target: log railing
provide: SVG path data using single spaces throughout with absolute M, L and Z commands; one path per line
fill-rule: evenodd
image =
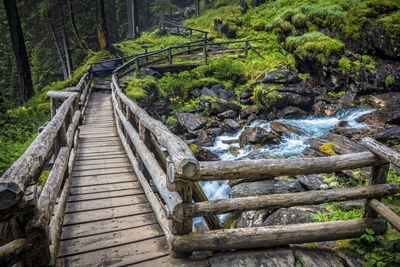
M 50 99 L 51 113 L 51 120 L 42 130 L 26 151 L 3 175 L 0 179 L 0 232 L 1 236 L 0 251 L 0 266 L 10 266 L 19 262 L 28 266 L 40 266 L 50 263 L 55 263 L 65 208 L 70 185 L 70 176 L 76 152 L 78 129 L 80 119 L 85 110 L 88 97 L 90 93 L 91 75 L 88 71 L 80 80 L 76 86 L 59 91 L 49 91 L 47 95 Z M 50 172 L 43 187 L 35 185 L 43 171 L 50 168 Z
M 386 221 L 392 224 L 396 229 L 400 231 L 400 218 L 378 200 L 382 197 L 396 194 L 399 188 L 396 183 L 385 184 L 389 163 L 399 165 L 400 154 L 395 149 L 390 149 L 371 139 L 363 139 L 362 144 L 371 151 L 358 153 L 318 158 L 272 159 L 206 162 L 197 162 L 185 143 L 171 132 L 160 122 L 152 118 L 121 91 L 118 77 L 122 71 L 136 62 L 137 71 L 141 66 L 137 57 L 115 70 L 112 81 L 112 97 L 119 134 L 136 172 L 169 243 L 172 256 L 184 256 L 193 251 L 204 250 L 224 251 L 234 249 L 269 247 L 299 243 L 335 240 L 360 237 L 369 227 L 377 234 L 384 234 L 387 228 Z M 251 180 L 269 176 L 304 175 L 335 172 L 359 168 L 372 166 L 369 186 L 357 188 L 331 189 L 296 193 L 243 197 L 208 201 L 198 184 L 199 181 L 226 180 L 244 178 Z M 357 199 L 364 199 L 366 204 L 363 218 L 355 220 L 291 225 L 233 229 L 222 229 L 221 224 L 216 215 L 231 212 L 281 208 L 302 205 L 310 205 Z M 192 232 L 192 218 L 203 216 L 211 231 L 201 232 Z M 214 44 L 192 44 L 190 49 L 201 48 L 206 56 L 208 49 L 202 48 Z M 156 51 L 151 56 L 159 56 L 160 51 Z M 170 51 L 168 61 L 175 55 Z M 246 49 L 252 49 L 246 44 Z M 150 188 L 154 184 L 156 189 Z
M 195 37 L 207 39 L 208 37 L 209 32 L 189 27 L 184 26 L 170 22 L 165 21 L 161 21 L 160 28 L 163 32 L 167 30 L 166 26 L 170 29 L 168 33 L 179 36 L 185 36 L 183 37 L 190 36 L 195 36 Z M 200 33 L 200 35 L 196 35 L 193 33 Z M 175 31 L 172 30 L 177 30 Z

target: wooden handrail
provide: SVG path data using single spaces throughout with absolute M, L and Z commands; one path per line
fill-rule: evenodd
M 361 140 L 361 144 L 375 154 L 398 167 L 400 167 L 400 153 L 396 150 L 392 148 L 386 146 L 375 140 L 371 138 L 367 137 L 368 138 L 364 138 Z
M 128 106 L 132 113 L 136 115 L 141 124 L 153 133 L 159 144 L 166 148 L 170 156 L 177 173 L 188 178 L 195 176 L 199 169 L 199 163 L 194 156 L 192 152 L 183 140 L 171 133 L 169 129 L 161 122 L 152 118 L 147 113 L 131 100 L 120 90 L 117 79 L 114 75 L 112 80 L 116 95 L 124 104 Z

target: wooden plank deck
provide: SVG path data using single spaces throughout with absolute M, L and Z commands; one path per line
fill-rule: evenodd
M 170 257 L 166 240 L 140 185 L 136 178 L 132 168 L 118 137 L 114 120 L 110 93 L 93 92 L 82 124 L 80 128 L 79 142 L 76 160 L 73 170 L 72 184 L 65 215 L 57 263 L 58 266 L 124 266 L 137 264 L 147 266 L 163 263 L 163 266 L 171 266 L 177 263 L 181 266 L 186 260 L 175 260 Z

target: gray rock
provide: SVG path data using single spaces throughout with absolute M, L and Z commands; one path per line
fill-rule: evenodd
M 245 127 L 244 131 L 241 134 L 239 138 L 239 145 L 242 147 L 249 144 L 252 145 L 265 145 L 278 144 L 280 143 L 280 139 L 279 135 L 273 132 L 269 131 L 266 130 L 260 127 Z
M 218 114 L 217 113 L 217 117 L 221 119 L 232 119 L 236 118 L 237 114 L 238 113 L 232 110 L 229 110 Z
M 263 195 L 279 194 L 297 192 L 305 191 L 299 181 L 293 180 L 264 180 L 261 181 L 241 183 L 232 187 L 230 193 L 231 197 L 239 197 L 250 196 Z
M 280 119 L 290 119 L 305 118 L 307 115 L 307 113 L 298 107 L 288 106 L 281 110 L 277 113 L 277 117 Z
M 222 133 L 222 129 L 220 128 L 210 128 L 206 130 L 206 132 L 207 134 L 215 137 L 221 134 Z
M 303 210 L 298 209 L 294 209 L 283 208 L 279 209 L 268 217 L 262 224 L 262 226 L 277 225 L 286 225 L 290 224 L 307 223 L 311 222 L 313 217 L 315 214 L 311 212 Z
M 234 96 L 234 93 L 231 91 L 229 91 L 225 89 L 220 89 L 219 94 L 218 92 L 218 96 L 221 100 L 222 99 L 229 101 L 233 100 Z
M 200 97 L 213 97 L 218 98 L 218 95 L 211 90 L 205 87 L 203 87 L 200 94 Z
M 216 154 L 205 148 L 198 146 L 196 151 L 194 152 L 194 156 L 195 156 L 197 160 L 202 161 L 217 161 L 219 160 L 219 156 Z
M 238 105 L 224 100 L 211 99 L 207 98 L 201 98 L 200 100 L 200 104 L 209 115 L 214 115 L 230 110 L 232 110 L 236 112 L 240 112 L 241 108 L 242 107 Z
M 277 248 L 254 251 L 238 251 L 232 252 L 218 253 L 209 259 L 210 266 L 215 267 L 257 267 L 261 266 L 268 267 L 295 267 L 295 260 L 294 255 L 292 250 L 288 248 L 283 247 L 281 248 Z
M 232 119 L 226 119 L 221 126 L 223 131 L 230 132 L 234 132 L 242 127 L 234 120 Z
M 194 143 L 201 146 L 212 146 L 215 140 L 215 137 L 207 134 L 208 133 L 204 130 L 200 130 L 198 136 L 193 142 Z
M 249 106 L 251 107 L 244 108 L 240 113 L 240 118 L 242 119 L 246 119 L 252 114 L 257 114 L 258 112 L 257 108 L 254 106 Z
M 318 190 L 322 189 L 321 186 L 326 185 L 328 190 L 329 184 L 325 182 L 320 178 L 318 176 L 314 175 L 300 176 L 301 175 L 297 176 L 296 175 L 297 180 L 305 187 L 311 190 Z
M 395 127 L 387 129 L 386 129 L 377 133 L 376 138 L 378 141 L 393 145 L 400 143 L 400 127 Z
M 379 109 L 367 114 L 365 114 L 361 116 L 357 119 L 357 122 L 364 122 L 368 125 L 378 127 L 376 126 L 384 127 L 385 124 L 400 124 L 400 103 L 398 103 L 389 106 L 385 108 Z
M 270 123 L 270 126 L 274 131 L 280 133 L 278 134 L 287 133 L 295 133 L 295 134 L 304 136 L 306 134 L 302 131 L 297 129 L 290 125 L 275 121 L 274 121 Z
M 197 116 L 195 114 L 189 113 L 176 113 L 176 117 L 177 119 L 180 124 L 181 125 L 187 129 L 193 131 L 197 130 L 203 127 L 207 122 L 206 118 Z
M 354 153 L 363 152 L 367 151 L 364 147 L 358 144 L 354 141 L 351 139 L 344 136 L 339 135 L 327 132 L 320 137 L 316 138 L 310 138 L 309 141 L 310 147 L 314 149 L 319 151 L 319 148 L 323 145 L 329 143 L 333 143 L 334 145 L 332 148 L 335 153 L 338 154 L 347 154 Z
M 296 259 L 300 261 L 305 267 L 340 267 L 344 266 L 332 252 L 326 250 L 318 249 L 312 248 L 314 249 L 302 248 L 296 248 L 295 247 L 294 252 Z
M 298 76 L 298 71 L 295 69 L 288 67 L 284 67 L 284 68 L 277 70 L 269 71 L 260 76 L 257 80 L 257 82 L 264 83 L 275 83 L 288 84 L 297 83 L 301 81 L 301 80 Z

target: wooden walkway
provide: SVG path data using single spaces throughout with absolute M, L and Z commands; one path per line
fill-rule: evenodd
M 111 100 L 111 95 L 102 88 L 102 92 L 93 92 L 83 122 L 80 127 L 79 142 L 76 161 L 73 170 L 72 185 L 66 210 L 57 264 L 59 266 L 124 266 L 138 264 L 145 266 L 151 266 L 155 264 L 162 264 L 159 266 L 168 266 L 172 259 L 170 258 L 166 241 L 149 204 L 135 175 L 119 139 L 113 116 L 113 110 Z

